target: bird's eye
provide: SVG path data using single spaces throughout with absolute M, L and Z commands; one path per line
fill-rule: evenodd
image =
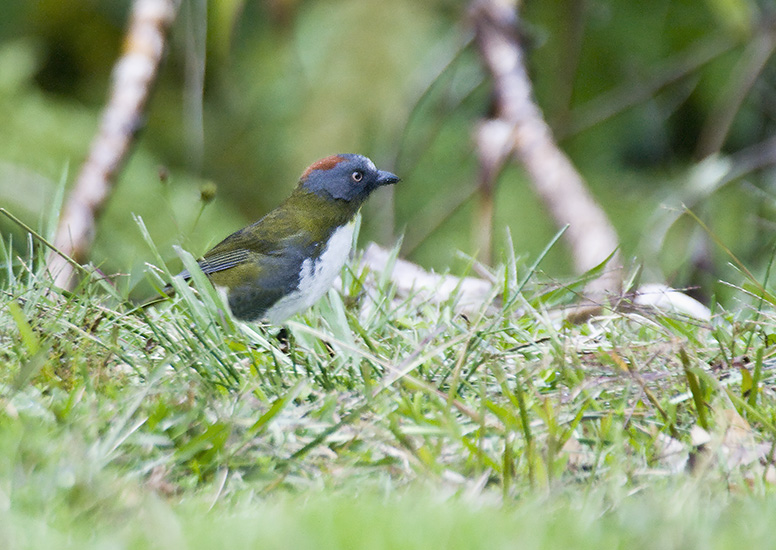
M 363 173 L 360 171 L 354 171 L 351 175 L 352 180 L 357 183 L 361 181 L 363 177 Z

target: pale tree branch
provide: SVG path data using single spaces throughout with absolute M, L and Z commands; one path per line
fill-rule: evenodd
M 480 127 L 478 146 L 493 148 L 494 152 L 479 151 L 480 160 L 503 162 L 507 159 L 503 152 L 509 150 L 523 166 L 530 177 L 536 191 L 558 226 L 569 226 L 564 235 L 570 248 L 574 266 L 577 272 L 582 273 L 602 264 L 611 254 L 611 259 L 602 276 L 589 284 L 587 290 L 588 297 L 598 298 L 605 294 L 619 295 L 622 283 L 617 235 L 606 215 L 589 192 L 582 178 L 565 154 L 559 149 L 541 112 L 532 97 L 532 86 L 528 76 L 518 35 L 518 11 L 511 0 L 474 0 L 470 11 L 475 31 L 475 37 L 481 57 L 492 79 L 495 102 L 495 116 Z M 482 169 L 484 177 L 499 170 L 493 166 Z M 482 137 L 482 132 L 488 132 L 490 136 Z
M 103 111 L 99 128 L 78 176 L 65 204 L 55 237 L 55 247 L 78 263 L 86 262 L 95 236 L 96 222 L 111 192 L 117 177 L 143 120 L 145 107 L 165 49 L 167 32 L 177 13 L 180 0 L 136 0 L 133 5 L 123 52 L 114 68 L 109 99 Z M 52 252 L 47 259 L 47 266 L 57 286 L 68 289 L 73 287 L 74 269 L 60 254 Z

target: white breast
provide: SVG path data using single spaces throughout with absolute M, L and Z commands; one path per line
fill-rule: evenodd
M 282 298 L 271 307 L 265 314 L 266 320 L 274 324 L 279 323 L 296 313 L 306 310 L 319 300 L 326 293 L 340 273 L 351 251 L 355 222 L 351 222 L 335 230 L 322 253 L 315 261 L 309 258 L 303 261 L 298 288 Z

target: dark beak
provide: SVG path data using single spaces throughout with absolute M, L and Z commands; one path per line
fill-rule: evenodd
M 394 184 L 400 181 L 400 178 L 394 174 L 390 172 L 380 170 L 382 171 L 378 171 L 378 177 L 377 179 L 378 185 L 387 185 Z

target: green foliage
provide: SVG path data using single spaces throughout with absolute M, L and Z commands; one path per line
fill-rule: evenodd
M 177 298 L 142 310 L 95 274 L 72 296 L 53 291 L 36 257 L 14 259 L 5 243 L 0 310 L 0 484 L 7 516 L 0 526 L 19 547 L 61 546 L 62 537 L 88 545 L 123 544 L 210 547 L 213 529 L 229 526 L 223 539 L 277 545 L 279 540 L 305 546 L 307 538 L 340 547 L 342 540 L 374 541 L 378 548 L 395 546 L 388 525 L 402 526 L 423 547 L 443 525 L 451 538 L 445 547 L 497 544 L 519 535 L 529 548 L 585 537 L 594 548 L 637 539 L 646 518 L 664 523 L 659 539 L 635 547 L 675 547 L 738 535 L 737 526 L 720 518 L 750 514 L 753 500 L 731 498 L 728 489 L 765 503 L 761 515 L 773 509 L 771 449 L 776 433 L 772 334 L 776 316 L 771 309 L 716 315 L 709 323 L 636 308 L 627 313 L 606 313 L 581 326 L 568 325 L 555 312 L 576 295 L 578 282 L 548 285 L 536 272 L 543 255 L 530 266 L 514 261 L 493 274 L 500 283 L 478 313 L 456 314 L 456 297 L 442 304 L 398 297 L 389 282 L 349 268 L 343 273 L 343 295 L 333 291 L 320 305 L 289 322 L 282 336 L 267 327 L 232 322 L 205 277 L 194 278 L 192 288 L 173 278 Z M 158 267 L 149 266 L 145 274 L 156 287 L 171 276 L 145 226 L 139 225 Z M 684 507 L 667 509 L 660 503 L 680 490 Z M 363 518 L 373 509 L 384 509 L 379 526 Z M 193 265 L 191 256 L 181 252 L 184 265 Z M 438 511 L 450 519 L 439 524 Z M 764 533 L 747 532 L 754 541 Z

